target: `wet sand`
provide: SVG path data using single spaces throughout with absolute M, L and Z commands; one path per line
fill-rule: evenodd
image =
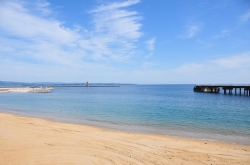
M 5 113 L 0 113 L 0 165 L 11 165 L 58 164 L 85 164 L 89 165 L 96 164 L 96 165 L 103 164 L 131 164 L 135 165 L 150 164 L 154 165 L 171 164 L 181 165 L 206 164 L 210 165 L 221 164 L 225 164 L 250 165 L 250 146 L 246 145 L 234 144 L 193 139 L 171 136 L 159 135 L 141 134 L 118 131 L 82 125 L 77 125 L 65 123 L 60 123 L 43 119 L 24 117 L 14 115 Z

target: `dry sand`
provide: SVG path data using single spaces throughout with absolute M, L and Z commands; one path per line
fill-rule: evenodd
M 153 164 L 186 165 L 203 164 L 210 165 L 221 164 L 250 165 L 250 146 L 244 145 L 239 145 L 199 140 L 170 136 L 141 134 L 122 132 L 100 128 L 81 125 L 77 125 L 64 123 L 59 123 L 42 119 L 23 117 L 13 115 L 4 113 L 0 113 L 0 165 L 45 165 L 56 164 L 60 165 L 71 164 L 101 165 L 116 164 L 118 165 L 127 164 L 135 165 L 140 164 Z

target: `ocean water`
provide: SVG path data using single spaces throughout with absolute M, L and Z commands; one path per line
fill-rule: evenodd
M 125 131 L 144 133 L 162 134 L 212 140 L 246 144 L 250 145 L 250 97 L 244 96 L 224 94 L 222 92 L 218 94 L 208 93 L 193 92 L 194 85 L 122 85 L 118 87 L 55 87 L 52 93 L 0 93 L 0 111 L 20 115 L 50 119 L 57 121 L 98 126 Z

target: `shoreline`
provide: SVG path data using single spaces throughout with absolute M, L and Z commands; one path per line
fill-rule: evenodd
M 238 139 L 239 137 L 234 137 L 236 136 L 229 135 L 229 137 L 226 137 L 226 135 L 220 135 L 214 134 L 209 137 L 204 137 L 204 135 L 209 135 L 209 133 L 203 134 L 205 133 L 189 132 L 183 132 L 179 130 L 169 130 L 165 133 L 161 132 L 164 130 L 158 128 L 141 126 L 139 125 L 127 125 L 102 121 L 92 120 L 87 120 L 85 119 L 83 120 L 71 118 L 67 118 L 64 116 L 59 117 L 46 115 L 37 113 L 32 114 L 32 113 L 28 114 L 27 112 L 21 110 L 0 108 L 0 115 L 1 113 L 10 114 L 16 116 L 31 118 L 35 118 L 44 120 L 52 122 L 69 124 L 78 125 L 88 126 L 93 127 L 110 130 L 122 132 L 128 132 L 132 133 L 141 134 L 169 136 L 180 138 L 185 138 L 189 139 L 206 141 L 224 143 L 229 144 L 250 146 L 250 142 L 245 140 L 247 139 Z M 232 140 L 234 138 L 238 138 L 236 139 L 238 140 Z M 218 139 L 218 136 L 222 136 L 220 137 Z M 216 136 L 217 138 L 214 137 Z
M 203 140 L 165 135 L 149 134 L 145 134 L 126 132 L 91 126 L 56 122 L 51 120 L 29 117 L 20 116 L 2 112 L 0 112 L 0 164 L 68 164 L 72 163 L 95 164 L 160 164 L 164 163 L 177 164 L 250 164 L 250 146 L 223 142 Z

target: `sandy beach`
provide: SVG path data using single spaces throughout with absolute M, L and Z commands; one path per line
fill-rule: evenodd
M 246 145 L 233 144 L 192 139 L 171 136 L 159 135 L 139 134 L 106 129 L 89 126 L 60 123 L 43 119 L 24 117 L 4 113 L 0 113 L 0 165 L 29 165 L 40 164 L 44 165 L 51 164 L 85 164 L 89 165 L 96 164 L 129 164 L 133 165 L 152 164 L 174 164 L 178 165 L 185 164 L 207 164 L 211 165 L 220 164 L 225 164 L 250 165 L 250 146 Z

